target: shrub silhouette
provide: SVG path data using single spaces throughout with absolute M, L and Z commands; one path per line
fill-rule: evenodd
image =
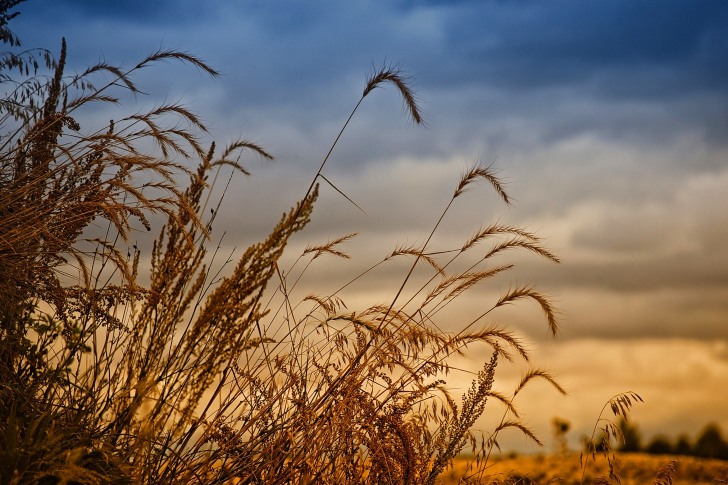
M 678 438 L 674 447 L 674 453 L 678 455 L 693 455 L 693 448 L 690 442 L 688 437 L 685 435 L 680 435 Z
M 720 428 L 715 424 L 709 424 L 698 437 L 694 446 L 694 455 L 702 457 L 711 458 L 728 459 L 728 444 L 723 438 Z
M 629 425 L 626 421 L 620 421 L 620 427 L 625 441 L 619 449 L 621 451 L 641 451 L 653 454 L 670 454 L 705 457 L 703 458 L 711 458 L 728 459 L 728 443 L 723 437 L 720 428 L 715 424 L 708 424 L 697 437 L 693 444 L 687 435 L 680 435 L 674 443 L 667 437 L 661 434 L 655 437 L 644 447 L 639 447 L 639 434 L 636 426 Z M 631 441 L 631 446 L 626 444 Z
M 646 453 L 657 454 L 668 454 L 673 453 L 673 448 L 668 438 L 659 434 L 658 436 L 652 439 L 645 449 Z
M 619 427 L 622 433 L 623 439 L 623 443 L 619 446 L 619 451 L 628 452 L 637 452 L 641 451 L 641 439 L 639 431 L 636 425 L 630 425 L 626 419 L 621 419 L 619 422 Z

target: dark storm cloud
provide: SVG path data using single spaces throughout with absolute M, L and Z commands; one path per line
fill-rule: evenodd
M 96 19 L 108 19 L 116 21 L 153 25 L 164 25 L 177 24 L 182 21 L 190 22 L 200 20 L 215 10 L 215 2 L 199 2 L 187 0 L 121 0 L 27 0 L 18 7 L 26 15 L 37 15 L 49 20 L 70 19 L 74 17 L 80 20 L 85 21 Z
M 528 89 L 560 84 L 596 83 L 596 88 L 613 95 L 649 97 L 682 94 L 695 89 L 726 89 L 728 66 L 724 55 L 728 42 L 725 26 L 728 21 L 728 4 L 716 1 L 696 3 L 689 1 L 661 2 L 638 1 L 586 2 L 569 0 L 552 2 L 467 2 L 453 6 L 444 2 L 432 7 L 442 16 L 445 35 L 444 51 L 451 55 L 450 65 L 459 69 L 459 76 L 449 76 L 443 79 L 448 85 L 461 79 L 461 83 L 488 83 L 511 89 Z M 609 71 L 619 71 L 619 79 L 609 79 Z M 408 8 L 429 8 L 412 1 Z M 607 78 L 600 82 L 597 78 L 601 76 Z M 645 77 L 654 78 L 651 84 Z
M 393 8 L 388 4 L 349 4 L 276 2 L 254 7 L 248 13 L 264 34 L 272 52 L 287 51 L 290 55 L 265 59 L 275 65 L 287 64 L 299 75 L 295 83 L 308 83 L 312 77 L 322 81 L 332 72 L 349 75 L 352 69 L 361 70 L 360 59 L 387 53 L 407 62 L 408 67 L 419 74 L 422 89 L 448 90 L 461 89 L 464 85 L 495 88 L 501 90 L 535 90 L 566 86 L 592 96 L 649 99 L 663 99 L 709 91 L 725 92 L 728 87 L 728 63 L 724 54 L 728 48 L 728 32 L 722 27 L 728 23 L 728 5 L 723 2 L 650 2 L 646 1 L 582 2 L 571 0 L 555 2 L 467 2 L 432 4 L 412 3 Z M 337 70 L 319 68 L 339 66 Z
M 332 157 L 326 172 L 341 186 L 353 179 L 346 191 L 364 205 L 368 195 L 357 191 L 362 173 L 378 163 L 382 171 L 367 182 L 379 186 L 393 158 L 461 160 L 463 166 L 481 155 L 486 164 L 495 159 L 529 191 L 520 197 L 525 210 L 543 216 L 562 213 L 586 200 L 634 202 L 646 199 L 661 204 L 680 179 L 695 173 L 720 171 L 726 158 L 716 151 L 694 157 L 692 149 L 672 157 L 669 146 L 682 137 L 692 137 L 720 149 L 728 140 L 728 31 L 728 3 L 716 1 L 692 2 L 614 1 L 414 2 L 190 2 L 181 0 L 114 2 L 29 0 L 20 5 L 21 16 L 11 25 L 27 45 L 49 45 L 41 40 L 69 36 L 69 60 L 78 70 L 104 56 L 109 63 L 133 64 L 160 45 L 194 52 L 223 72 L 221 79 L 209 80 L 175 64 L 140 73 L 139 85 L 151 95 L 138 98 L 147 104 L 183 99 L 209 120 L 211 131 L 220 141 L 242 135 L 254 138 L 276 154 L 281 171 L 294 174 L 286 183 L 295 192 L 300 177 L 318 164 L 360 94 L 367 69 L 387 59 L 405 62 L 404 71 L 415 74 L 430 128 L 408 127 L 398 111 L 400 102 L 394 89 L 379 90 L 366 100 Z M 601 227 L 579 230 L 572 241 L 575 247 L 617 253 L 624 251 L 624 241 L 603 236 L 616 233 L 606 223 Z M 557 147 L 582 136 L 593 140 L 572 153 Z M 393 206 L 400 207 L 415 199 L 409 188 Z M 609 281 L 602 271 L 583 270 L 596 281 Z M 641 287 L 652 283 L 635 275 L 634 284 Z M 266 193 L 260 193 L 261 206 L 271 205 Z M 722 285 L 720 273 L 705 279 Z M 640 221 L 628 220 L 626 226 L 642 227 Z M 294 202 L 295 194 L 276 213 Z M 391 222 L 407 217 L 390 214 Z M 629 227 L 621 227 L 619 234 L 629 234 Z M 331 228 L 342 220 L 331 218 Z
M 27 17 L 52 12 L 53 20 L 96 19 L 165 27 L 190 32 L 210 29 L 205 20 L 239 20 L 236 36 L 244 41 L 254 34 L 259 42 L 247 45 L 216 45 L 218 49 L 236 52 L 246 47 L 277 68 L 304 66 L 309 69 L 286 82 L 305 83 L 330 75 L 314 68 L 320 63 L 346 64 L 347 59 L 380 55 L 383 51 L 406 58 L 416 71 L 427 71 L 421 86 L 456 89 L 465 84 L 487 85 L 505 89 L 536 89 L 558 85 L 581 85 L 604 95 L 650 97 L 685 95 L 699 90 L 728 90 L 728 63 L 724 54 L 728 45 L 728 3 L 717 1 L 694 2 L 690 1 L 657 2 L 645 1 L 582 2 L 574 0 L 547 2 L 404 2 L 398 4 L 354 2 L 195 2 L 179 0 L 113 2 L 85 0 L 30 0 L 23 9 Z M 210 32 L 209 41 L 219 40 L 222 32 Z
M 158 47 L 173 47 L 200 55 L 223 73 L 221 80 L 205 82 L 174 65 L 161 76 L 150 75 L 143 80 L 153 96 L 166 96 L 171 88 L 185 94 L 215 91 L 214 105 L 206 107 L 227 127 L 250 126 L 261 132 L 261 119 L 306 136 L 313 144 L 324 141 L 361 92 L 366 71 L 386 60 L 404 62 L 404 70 L 415 75 L 426 113 L 440 137 L 419 136 L 416 143 L 402 143 L 398 136 L 378 136 L 380 142 L 367 148 L 353 141 L 341 156 L 349 167 L 402 150 L 411 155 L 436 154 L 441 157 L 464 148 L 478 152 L 484 143 L 503 154 L 503 147 L 524 144 L 523 138 L 499 126 L 517 118 L 538 144 L 551 144 L 589 132 L 606 138 L 639 140 L 643 144 L 662 144 L 687 130 L 699 131 L 711 145 L 724 145 L 728 139 L 728 32 L 728 3 L 718 1 L 692 2 L 613 1 L 417 2 L 196 2 L 177 0 L 119 2 L 82 0 L 30 0 L 22 5 L 14 28 L 27 45 L 55 46 L 63 34 L 69 38 L 71 65 L 81 68 L 98 60 L 135 62 Z M 367 130 L 403 126 L 388 106 L 399 105 L 395 95 L 377 93 L 361 109 L 363 139 L 371 136 Z

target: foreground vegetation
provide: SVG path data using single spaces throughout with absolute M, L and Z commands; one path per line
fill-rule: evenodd
M 223 150 L 203 149 L 196 134 L 206 131 L 197 116 L 181 105 L 168 104 L 100 126 L 82 127 L 75 118 L 90 103 L 119 103 L 118 89 L 140 94 L 132 74 L 161 61 L 181 61 L 214 76 L 217 72 L 190 54 L 159 50 L 128 70 L 100 62 L 79 75 L 65 76 L 66 42 L 56 62 L 45 50 L 5 54 L 5 87 L 0 155 L 0 283 L 0 380 L 0 481 L 9 483 L 433 483 L 467 445 L 483 464 L 496 446 L 499 431 L 512 427 L 539 441 L 519 419 L 513 400 L 533 379 L 544 379 L 561 389 L 545 371 L 529 368 L 511 397 L 492 390 L 497 365 L 518 360 L 528 362 L 528 353 L 513 334 L 484 320 L 495 310 L 521 300 L 533 300 L 542 310 L 550 332 L 557 334 L 556 312 L 545 297 L 530 287 L 512 287 L 454 334 L 440 331 L 437 313 L 477 284 L 510 270 L 514 264 L 493 261 L 507 250 L 524 250 L 557 262 L 532 232 L 496 223 L 480 229 L 460 247 L 436 251 L 428 243 L 455 201 L 480 180 L 489 183 L 507 204 L 510 200 L 493 171 L 476 164 L 465 172 L 423 246 L 399 247 L 373 266 L 411 257 L 411 267 L 390 302 L 351 310 L 339 294 L 298 295 L 295 289 L 311 264 L 320 257 L 348 257 L 339 247 L 354 235 L 306 248 L 291 268 L 278 267 L 288 240 L 309 223 L 328 155 L 301 200 L 279 221 L 265 240 L 248 248 L 233 266 L 229 260 L 214 275 L 209 269 L 217 254 L 208 255 L 206 244 L 222 201 L 209 198 L 222 167 L 247 173 L 238 162 L 241 150 L 272 158 L 262 147 L 238 140 Z M 462 401 L 449 396 L 445 381 L 451 355 L 460 354 L 476 343 L 492 348 Z M 414 92 L 396 68 L 384 66 L 371 74 L 349 119 L 368 95 L 384 84 L 397 89 L 413 122 L 422 121 Z M 160 215 L 166 219 L 151 250 L 148 288 L 137 284 L 143 254 L 130 237 L 139 228 L 149 230 Z M 498 428 L 478 444 L 472 429 L 489 400 L 499 401 L 503 417 Z M 463 270 L 450 271 L 464 253 L 482 251 L 476 263 Z M 39 57 L 52 72 L 48 78 L 36 77 Z M 430 268 L 424 281 L 413 280 L 417 265 Z M 198 161 L 197 170 L 187 170 L 184 159 Z M 185 189 L 177 185 L 180 174 L 190 178 Z M 151 141 L 159 150 L 145 151 Z

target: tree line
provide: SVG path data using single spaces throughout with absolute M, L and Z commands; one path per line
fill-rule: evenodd
M 624 452 L 642 452 L 654 454 L 668 454 L 692 456 L 707 458 L 714 458 L 728 460 L 728 442 L 723 436 L 722 431 L 717 424 L 713 423 L 706 425 L 694 441 L 691 441 L 687 435 L 683 434 L 673 440 L 662 434 L 655 436 L 648 442 L 644 444 L 637 426 L 629 423 L 625 420 L 621 420 L 619 426 L 624 438 L 624 442 L 618 449 Z

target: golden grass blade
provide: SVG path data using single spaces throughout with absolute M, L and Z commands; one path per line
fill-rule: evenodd
M 518 300 L 525 299 L 531 299 L 538 303 L 547 319 L 549 330 L 554 337 L 558 334 L 558 323 L 556 317 L 556 310 L 544 295 L 535 291 L 531 286 L 522 286 L 514 289 L 508 292 L 500 298 L 498 302 L 493 306 L 496 308 L 513 303 Z
M 526 249 L 553 262 L 558 263 L 562 262 L 557 257 L 544 248 L 529 241 L 517 238 L 504 241 L 493 247 L 486 255 L 483 259 L 488 259 L 504 251 L 512 249 Z
M 500 266 L 491 269 L 473 273 L 468 273 L 460 275 L 459 279 L 461 282 L 446 295 L 443 298 L 443 302 L 457 297 L 475 285 L 485 280 L 493 277 L 503 272 L 513 268 L 514 264 L 507 264 Z
M 489 442 L 490 446 L 496 445 L 496 442 L 493 437 L 497 436 L 500 431 L 511 428 L 513 429 L 517 429 L 528 438 L 532 441 L 539 446 L 543 447 L 543 444 L 539 438 L 535 435 L 533 431 L 522 423 L 518 421 L 509 420 L 502 423 L 497 427 L 495 429 L 492 436 L 493 441 Z
M 543 379 L 549 383 L 561 394 L 565 396 L 569 394 L 566 391 L 555 379 L 551 374 L 541 369 L 530 369 L 527 373 L 523 375 L 518 385 L 513 393 L 514 397 L 529 383 L 533 380 L 538 379 Z
M 349 255 L 334 248 L 335 247 L 350 240 L 358 235 L 358 233 L 353 233 L 337 238 L 325 244 L 316 246 L 307 246 L 302 253 L 304 255 L 314 252 L 314 255 L 312 259 L 316 259 L 324 254 L 329 254 L 346 259 L 352 259 Z
M 516 235 L 535 243 L 541 241 L 538 237 L 531 233 L 520 228 L 512 226 L 502 225 L 498 222 L 481 229 L 468 239 L 461 249 L 461 252 L 464 252 L 481 242 L 485 239 L 494 235 L 507 234 Z
M 274 160 L 274 157 L 267 152 L 264 148 L 257 144 L 247 140 L 237 140 L 227 145 L 220 159 L 212 164 L 213 166 L 226 160 L 237 150 L 244 149 L 249 149 L 266 159 L 270 160 Z
M 437 261 L 428 254 L 419 249 L 414 246 L 399 246 L 393 250 L 393 252 L 385 258 L 385 261 L 395 257 L 404 255 L 415 256 L 418 261 L 422 261 L 428 264 L 444 277 L 447 277 L 444 270 L 437 262 Z

